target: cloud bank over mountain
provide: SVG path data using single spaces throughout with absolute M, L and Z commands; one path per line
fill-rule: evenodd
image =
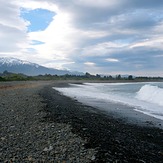
M 0 56 L 14 57 L 27 60 L 46 66 L 55 68 L 82 71 L 88 71 L 92 73 L 115 74 L 124 74 L 128 73 L 135 75 L 163 76 L 163 45 L 163 0 L 140 0 L 116 0 L 112 1 L 104 0 L 68 0 L 46 0 L 10 1 L 1 0 L 0 27 L 0 39 L 3 40 L 0 46 Z M 37 19 L 41 22 L 34 23 Z

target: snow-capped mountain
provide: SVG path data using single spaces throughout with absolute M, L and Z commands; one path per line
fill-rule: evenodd
M 45 67 L 37 64 L 22 60 L 14 58 L 6 57 L 0 57 L 0 73 L 4 73 L 2 72 L 7 71 L 15 73 L 24 73 L 22 74 L 33 76 L 38 75 L 42 74 L 40 75 L 49 74 L 54 75 L 58 75 L 73 74 L 73 72 L 70 72 L 66 70 L 61 70 L 50 68 Z M 75 75 L 77 75 L 76 73 Z
M 10 66 L 17 65 L 29 65 L 38 67 L 40 66 L 34 63 L 29 62 L 27 61 L 14 58 L 10 57 L 9 58 L 7 57 L 3 57 L 1 58 L 0 59 L 0 65 L 6 65 L 10 67 Z

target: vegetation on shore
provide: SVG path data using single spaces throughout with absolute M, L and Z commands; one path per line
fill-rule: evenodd
M 163 77 L 134 77 L 131 75 L 124 77 L 123 78 L 120 74 L 115 76 L 110 76 L 112 75 L 106 76 L 102 76 L 98 74 L 94 75 L 91 74 L 87 72 L 86 71 L 85 75 L 70 75 L 68 74 L 59 76 L 57 75 L 53 75 L 49 74 L 34 76 L 29 76 L 22 74 L 18 74 L 6 71 L 2 72 L 4 73 L 0 73 L 0 81 L 26 81 L 43 80 L 93 80 L 110 81 L 163 81 Z

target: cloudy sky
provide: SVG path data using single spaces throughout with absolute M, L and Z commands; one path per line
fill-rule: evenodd
M 49 67 L 64 69 L 75 71 L 89 72 L 93 74 L 127 74 L 149 76 L 163 76 L 163 0 L 18 0 L 9 1 L 5 0 L 0 0 L 1 5 L 0 6 L 0 57 L 13 57 L 37 63 Z

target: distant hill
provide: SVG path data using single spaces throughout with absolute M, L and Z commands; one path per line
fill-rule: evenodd
M 37 64 L 22 60 L 14 58 L 6 57 L 0 57 L 0 73 L 7 71 L 15 73 L 20 73 L 31 76 L 42 75 L 46 74 L 57 75 L 63 75 L 67 74 L 72 75 L 82 75 L 85 73 L 76 72 L 72 72 L 65 70 L 61 70 L 50 68 L 45 67 Z

